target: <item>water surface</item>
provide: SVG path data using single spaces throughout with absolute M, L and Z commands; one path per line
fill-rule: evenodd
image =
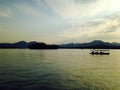
M 52 89 L 50 90 L 57 89 L 69 89 L 90 90 L 120 90 L 120 50 L 112 50 L 110 51 L 110 55 L 91 55 L 89 54 L 89 50 L 71 49 L 67 49 L 49 50 L 39 50 L 19 49 L 0 49 L 0 90 L 11 90 L 15 89 L 24 90 L 47 90 Z

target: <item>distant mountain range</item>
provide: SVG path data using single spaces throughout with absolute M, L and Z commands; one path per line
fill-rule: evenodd
M 120 49 L 120 43 L 112 43 L 106 42 L 99 40 L 94 40 L 94 41 L 86 43 L 70 43 L 66 44 L 54 45 L 48 45 L 44 43 L 34 41 L 30 42 L 21 41 L 14 43 L 0 43 L 0 48 L 14 48 L 27 49 L 25 48 L 34 49 L 55 49 L 62 48 L 66 49 L 64 48 L 72 49 L 76 48 L 81 49 Z
M 61 48 L 75 48 L 88 49 L 120 49 L 120 43 L 112 43 L 106 42 L 99 40 L 94 40 L 94 41 L 86 43 L 74 43 L 62 44 L 58 46 Z
M 18 41 L 20 42 L 12 43 L 0 43 L 0 48 L 28 48 L 29 46 L 29 45 L 37 43 L 38 42 L 33 41 L 33 42 L 26 43 L 28 42 L 22 41 Z
M 25 49 L 29 48 L 30 49 L 58 49 L 59 46 L 57 45 L 48 45 L 42 42 L 38 42 L 34 41 L 30 42 L 21 41 L 14 43 L 0 43 L 0 48 L 3 49 L 1 48 L 6 49 L 10 48 L 9 49 L 11 48 L 12 50 L 14 48 Z

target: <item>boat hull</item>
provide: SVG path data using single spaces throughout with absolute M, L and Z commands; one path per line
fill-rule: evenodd
M 91 53 L 89 54 L 96 55 L 109 55 L 111 53 Z

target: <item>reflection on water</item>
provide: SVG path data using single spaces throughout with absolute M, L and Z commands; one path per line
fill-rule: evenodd
M 112 50 L 110 51 L 111 55 L 91 55 L 89 54 L 89 50 L 83 50 L 75 49 L 69 50 L 65 49 L 53 50 L 41 50 L 13 49 L 1 49 L 0 52 L 0 90 L 5 90 L 5 89 L 9 90 L 18 89 L 22 90 L 26 89 L 31 90 L 41 89 L 45 90 L 50 89 L 69 89 L 90 90 L 120 90 L 120 56 L 119 58 L 120 51 L 118 50 Z

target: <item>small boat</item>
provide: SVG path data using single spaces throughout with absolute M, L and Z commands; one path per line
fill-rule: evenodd
M 98 50 L 95 49 L 93 50 L 91 50 L 90 54 L 95 55 L 109 55 L 109 53 L 110 55 L 109 50 L 107 50 L 103 49 L 105 50 L 97 49 Z

